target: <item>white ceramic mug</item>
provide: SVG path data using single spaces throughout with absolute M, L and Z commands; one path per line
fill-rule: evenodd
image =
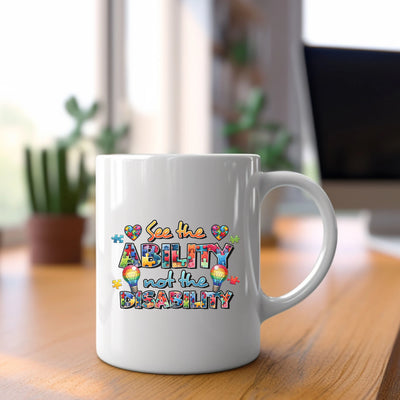
M 118 367 L 142 372 L 181 374 L 206 373 L 239 367 L 257 358 L 260 350 L 260 324 L 266 319 L 299 303 L 317 287 L 329 269 L 336 248 L 337 234 L 336 219 L 329 199 L 320 187 L 305 176 L 290 172 L 261 173 L 259 155 L 103 155 L 97 157 L 96 172 L 97 292 L 97 354 L 103 361 Z M 321 214 L 324 229 L 322 249 L 314 267 L 309 275 L 298 287 L 281 297 L 270 297 L 261 292 L 259 280 L 260 228 L 259 219 L 260 205 L 263 199 L 271 190 L 281 186 L 294 186 L 307 192 L 315 202 Z

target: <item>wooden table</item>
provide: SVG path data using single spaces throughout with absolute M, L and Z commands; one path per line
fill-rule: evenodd
M 400 320 L 400 260 L 367 250 L 367 239 L 359 219 L 352 217 L 341 217 L 339 221 L 339 241 L 337 254 L 332 268 L 324 282 L 310 297 L 294 308 L 270 319 L 261 326 L 261 354 L 257 360 L 239 369 L 209 375 L 185 376 L 154 375 L 130 372 L 111 367 L 98 359 L 95 352 L 95 273 L 93 252 L 83 266 L 29 266 L 26 248 L 1 251 L 0 266 L 0 399 L 211 399 L 221 398 L 234 399 L 375 399 L 400 399 L 399 381 L 400 353 L 394 345 Z M 261 275 L 263 289 L 270 295 L 282 294 L 301 281 L 309 271 L 319 249 L 322 228 L 318 218 L 287 218 L 279 218 L 276 227 L 280 242 L 277 247 L 263 249 Z

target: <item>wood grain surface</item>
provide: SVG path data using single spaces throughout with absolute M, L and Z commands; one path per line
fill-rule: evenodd
M 377 400 L 398 400 L 400 397 L 400 330 L 399 330 L 391 353 L 390 358 L 385 371 L 380 388 L 378 393 Z
M 261 327 L 261 353 L 257 360 L 239 369 L 214 374 L 181 376 L 155 375 L 130 372 L 111 367 L 98 359 L 95 352 L 95 275 L 93 253 L 89 251 L 85 264 L 80 266 L 29 266 L 26 249 L 3 250 L 0 255 L 0 399 L 263 399 L 375 399 L 382 384 L 385 396 L 400 396 L 390 379 L 386 389 L 382 380 L 388 368 L 396 374 L 396 364 L 393 368 L 388 366 L 400 321 L 400 260 L 368 250 L 367 241 L 362 220 L 352 217 L 341 217 L 339 221 L 339 240 L 337 256 L 327 278 L 313 294 L 299 305 L 266 321 Z M 322 229 L 319 218 L 280 218 L 275 226 L 280 240 L 277 247 L 262 249 L 261 285 L 269 295 L 279 295 L 294 287 L 306 276 L 318 254 Z

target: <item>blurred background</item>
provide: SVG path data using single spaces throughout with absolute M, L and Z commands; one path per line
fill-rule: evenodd
M 400 3 L 395 0 L 374 1 L 348 0 L 115 0 L 35 0 L 0 0 L 0 229 L 2 246 L 24 243 L 28 237 L 25 226 L 31 215 L 80 215 L 86 218 L 85 244 L 94 245 L 94 160 L 97 153 L 260 153 L 263 170 L 292 170 L 304 173 L 324 186 L 339 212 L 373 210 L 365 216 L 375 246 L 399 256 L 400 152 L 400 35 L 396 17 L 400 11 Z M 286 189 L 264 203 L 263 231 L 267 243 L 273 243 L 273 215 L 317 213 L 312 203 L 295 190 Z

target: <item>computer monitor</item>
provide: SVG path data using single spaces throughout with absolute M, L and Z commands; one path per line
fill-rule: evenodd
M 336 207 L 343 208 L 394 209 L 400 210 L 400 52 L 379 51 L 355 49 L 314 47 L 304 45 L 304 56 L 314 128 L 322 182 Z
M 393 248 L 397 248 L 400 255 L 400 56 L 400 52 L 309 46 L 303 45 L 304 59 L 309 101 L 316 146 L 322 184 L 336 209 L 364 209 L 373 210 L 369 226 L 370 232 L 375 235 L 399 235 L 393 242 Z

